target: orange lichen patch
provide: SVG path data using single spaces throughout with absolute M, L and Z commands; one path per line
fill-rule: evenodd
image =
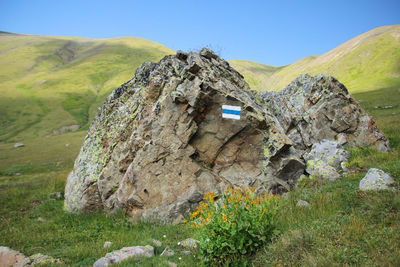
M 188 111 L 187 110 L 189 106 L 189 104 L 188 103 L 184 105 L 184 111 Z

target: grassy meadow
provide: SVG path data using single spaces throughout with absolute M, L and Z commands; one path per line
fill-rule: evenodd
M 177 242 L 193 235 L 193 230 L 186 225 L 163 225 L 144 223 L 133 224 L 121 213 L 110 215 L 98 213 L 79 215 L 73 215 L 63 212 L 63 200 L 51 200 L 50 193 L 64 191 L 65 181 L 82 144 L 88 124 L 95 114 L 98 107 L 111 90 L 132 77 L 134 69 L 143 61 L 157 61 L 171 50 L 143 39 L 127 38 L 103 40 L 77 38 L 0 35 L 0 246 L 8 246 L 29 256 L 35 253 L 43 253 L 60 259 L 68 266 L 90 266 L 99 258 L 111 251 L 125 246 L 152 245 L 151 239 L 162 240 L 162 246 L 155 249 L 157 256 L 149 259 L 133 259 L 122 263 L 117 266 L 167 266 L 168 260 L 182 266 L 201 266 L 200 256 L 195 252 L 191 255 L 176 254 L 170 258 L 158 256 L 167 245 L 178 253 Z M 383 34 L 376 34 L 377 41 L 371 37 L 363 43 L 380 42 L 383 51 L 366 57 L 377 61 L 361 63 L 347 55 L 363 46 L 358 46 L 346 54 L 340 52 L 344 47 L 336 48 L 347 61 L 338 65 L 354 70 L 358 75 L 347 78 L 347 69 L 343 69 L 343 82 L 362 107 L 375 119 L 379 127 L 390 140 L 393 152 L 382 153 L 370 148 L 351 150 L 350 175 L 334 182 L 329 182 L 311 179 L 283 199 L 277 221 L 278 233 L 267 246 L 263 247 L 256 253 L 245 258 L 248 266 L 400 266 L 400 192 L 362 192 L 358 190 L 359 182 L 370 167 L 379 168 L 392 174 L 398 186 L 400 182 L 400 80 L 394 74 L 399 72 L 399 46 L 386 48 L 385 44 L 392 46 Z M 290 66 L 276 68 L 250 62 L 245 62 L 247 72 L 242 72 L 250 84 L 259 84 L 266 77 L 283 71 Z M 83 125 L 79 131 L 60 134 L 51 134 L 54 129 L 73 124 Z M 295 206 L 300 198 L 313 204 L 308 208 Z M 102 248 L 105 241 L 112 241 L 113 245 L 106 249 Z M 23 142 L 25 147 L 13 148 L 14 142 Z M 304 60 L 314 62 L 315 56 Z M 327 63 L 320 66 L 332 66 Z

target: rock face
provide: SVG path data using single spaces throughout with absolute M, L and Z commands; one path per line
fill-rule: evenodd
M 394 181 L 392 177 L 388 174 L 379 169 L 374 168 L 370 168 L 364 178 L 360 181 L 359 188 L 359 189 L 363 191 L 374 190 L 386 190 L 390 189 L 391 188 L 389 187 L 394 185 Z
M 360 107 L 348 93 L 345 87 L 332 77 L 302 75 L 280 92 L 270 92 L 258 93 L 251 90 L 241 75 L 211 51 L 204 48 L 199 54 L 178 52 L 175 56 L 167 56 L 158 63 L 144 63 L 137 70 L 134 78 L 115 90 L 106 100 L 98 115 L 92 123 L 73 169 L 68 178 L 65 190 L 65 209 L 71 212 L 81 212 L 99 209 L 110 211 L 121 208 L 136 217 L 147 218 L 157 217 L 164 221 L 172 221 L 196 206 L 206 192 L 221 193 L 227 186 L 242 187 L 250 185 L 257 188 L 257 192 L 269 191 L 277 193 L 291 189 L 301 175 L 306 174 L 307 165 L 304 155 L 310 152 L 313 144 L 325 139 L 349 146 L 372 145 L 385 152 L 390 149 L 387 140 L 377 128 L 373 120 Z M 223 119 L 221 115 L 222 104 L 241 106 L 240 120 Z
M 4 267 L 19 266 L 23 266 L 26 259 L 26 257 L 21 253 L 17 251 L 11 249 L 7 247 L 0 246 L 0 266 Z
M 319 176 L 326 179 L 333 180 L 340 178 L 340 173 L 342 170 L 342 164 L 348 162 L 350 156 L 349 152 L 343 149 L 336 141 L 322 140 L 323 141 L 313 144 L 310 152 L 305 154 L 303 157 L 306 161 L 307 169 L 306 167 L 306 172 L 311 175 L 315 176 Z

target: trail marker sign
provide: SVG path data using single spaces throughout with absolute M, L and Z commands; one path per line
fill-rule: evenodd
M 231 119 L 240 120 L 241 108 L 241 106 L 240 106 L 222 105 L 222 118 L 226 118 Z

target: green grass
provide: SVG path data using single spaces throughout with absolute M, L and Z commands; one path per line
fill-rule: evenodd
M 146 223 L 131 224 L 121 212 L 110 216 L 100 213 L 81 215 L 73 215 L 63 211 L 63 200 L 50 200 L 49 193 L 63 191 L 66 178 L 68 171 L 52 171 L 44 173 L 0 178 L 0 244 L 11 247 L 27 255 L 38 253 L 44 253 L 60 259 L 68 266 L 89 266 L 108 252 L 127 246 L 144 245 L 151 244 L 152 239 L 162 240 L 163 246 L 155 250 L 159 255 L 165 247 L 169 246 L 178 252 L 177 242 L 190 236 L 190 231 L 187 227 L 179 225 L 161 225 Z M 152 259 L 140 259 L 140 265 L 148 266 L 166 264 L 167 260 L 176 262 L 183 261 L 189 266 L 196 266 L 196 260 L 193 256 L 177 255 L 167 258 L 158 256 Z M 104 249 L 103 245 L 105 241 L 114 242 L 110 248 Z M 45 218 L 45 222 L 38 221 L 38 217 Z

